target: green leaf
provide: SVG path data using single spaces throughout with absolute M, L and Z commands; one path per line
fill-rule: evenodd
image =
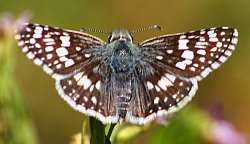
M 200 144 L 204 141 L 202 141 L 202 137 L 204 126 L 208 127 L 210 119 L 206 114 L 207 113 L 203 112 L 196 108 L 191 106 L 192 105 L 188 105 L 171 119 L 170 118 L 169 124 L 165 126 L 163 125 L 157 125 L 154 129 L 152 133 L 153 134 L 149 139 L 149 144 L 165 144 L 163 143 L 172 144 Z

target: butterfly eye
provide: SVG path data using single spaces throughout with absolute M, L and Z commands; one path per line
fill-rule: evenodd
M 108 39 L 109 43 L 110 43 L 117 40 L 122 40 L 131 42 L 133 41 L 133 37 L 132 37 L 130 32 L 128 30 L 124 29 L 118 29 L 114 31 L 113 31 L 109 37 Z

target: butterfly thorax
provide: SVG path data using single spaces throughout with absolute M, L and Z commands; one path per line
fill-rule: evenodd
M 112 56 L 110 65 L 114 73 L 119 74 L 117 75 L 121 74 L 130 73 L 133 68 L 133 59 L 131 51 L 128 44 L 127 45 L 126 41 L 121 40 L 116 42 L 115 45 L 114 51 Z

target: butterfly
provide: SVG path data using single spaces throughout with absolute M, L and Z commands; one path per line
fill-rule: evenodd
M 44 71 L 55 79 L 56 87 L 59 94 L 72 108 L 85 114 L 96 118 L 104 124 L 126 121 L 131 123 L 140 125 L 145 124 L 153 120 L 157 117 L 174 113 L 187 104 L 195 94 L 198 88 L 197 82 L 201 80 L 227 60 L 231 55 L 234 50 L 238 40 L 238 33 L 236 29 L 227 27 L 212 28 L 176 34 L 159 36 L 143 41 L 137 45 L 133 43 L 132 32 L 125 29 L 116 29 L 110 35 L 108 43 L 97 37 L 82 31 L 74 31 L 36 24 L 25 23 L 22 28 L 16 32 L 16 38 L 23 53 L 37 65 L 43 68 Z M 152 27 L 159 28 L 157 25 Z

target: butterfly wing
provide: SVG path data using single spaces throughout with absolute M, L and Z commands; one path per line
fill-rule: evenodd
M 111 104 L 113 100 L 109 98 L 109 85 L 102 85 L 109 79 L 103 71 L 103 67 L 100 66 L 102 54 L 106 49 L 106 43 L 102 40 L 94 36 L 81 32 L 68 30 L 35 24 L 24 24 L 23 28 L 17 32 L 16 37 L 18 44 L 26 55 L 30 59 L 37 65 L 43 67 L 44 71 L 56 79 L 56 88 L 61 96 L 70 106 L 79 111 L 88 115 L 96 117 L 104 123 L 111 122 L 114 118 L 109 117 L 112 112 Z M 102 80 L 100 73 L 106 78 Z
M 200 80 L 206 77 L 211 71 L 216 69 L 229 58 L 234 50 L 237 43 L 238 37 L 238 33 L 236 29 L 225 27 L 215 28 L 207 29 L 185 33 L 170 35 L 165 35 L 153 38 L 140 43 L 139 45 L 142 49 L 147 61 L 152 62 L 160 67 L 165 67 L 165 70 L 173 72 L 178 75 L 189 78 L 195 78 Z M 151 54 L 147 51 L 156 51 L 156 49 L 158 53 Z
M 211 71 L 216 69 L 227 60 L 234 50 L 238 39 L 238 34 L 236 29 L 225 27 L 220 28 L 214 28 L 190 32 L 171 35 L 165 35 L 156 37 L 142 42 L 137 46 L 141 48 L 142 60 L 136 67 L 136 72 L 137 81 L 134 87 L 136 87 L 137 91 L 134 95 L 136 95 L 132 101 L 127 117 L 127 120 L 134 123 L 144 124 L 154 119 L 158 116 L 167 115 L 177 111 L 188 103 L 195 94 L 198 88 L 197 81 L 206 77 Z
M 101 55 L 99 49 L 105 45 L 106 43 L 102 40 L 96 37 L 82 32 L 66 30 L 61 29 L 53 27 L 46 26 L 35 24 L 30 24 L 26 23 L 20 31 L 17 32 L 16 39 L 19 41 L 18 44 L 22 49 L 22 50 L 27 56 L 30 59 L 37 65 L 43 67 L 44 71 L 49 74 L 56 79 L 61 79 L 72 75 L 78 72 L 82 69 L 88 67 L 93 65 L 96 66 L 100 60 L 95 58 Z

